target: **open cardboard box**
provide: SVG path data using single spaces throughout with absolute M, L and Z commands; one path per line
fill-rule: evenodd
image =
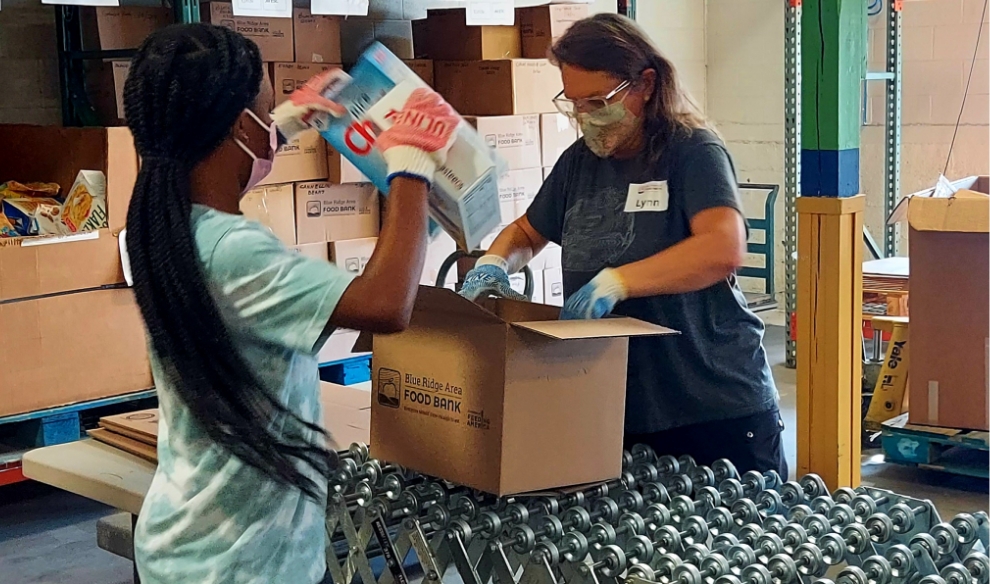
M 376 457 L 437 477 L 499 495 L 506 495 L 613 479 L 620 475 L 624 420 L 628 337 L 673 334 L 671 329 L 629 318 L 609 318 L 592 321 L 561 321 L 556 307 L 499 299 L 473 303 L 446 289 L 423 286 L 419 291 L 409 329 L 396 335 L 378 335 L 373 338 L 371 451 Z
M 8 148 L 0 158 L 0 180 L 57 182 L 65 193 L 70 188 L 79 170 L 100 170 L 107 176 L 108 228 L 64 237 L 45 236 L 16 238 L 0 238 L 0 302 L 101 287 L 124 284 L 117 237 L 126 220 L 127 211 L 138 169 L 138 159 L 130 132 L 125 128 L 66 128 L 50 126 L 0 125 L 0 143 L 17 144 L 17 148 Z
M 990 195 L 990 177 L 973 176 L 904 197 L 892 213 L 889 222 L 906 221 L 909 227 L 910 287 L 910 320 L 909 423 L 959 429 L 988 430 L 988 395 L 990 391 Z

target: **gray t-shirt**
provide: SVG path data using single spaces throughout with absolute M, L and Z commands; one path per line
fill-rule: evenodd
M 526 213 L 531 224 L 543 237 L 562 246 L 564 296 L 573 294 L 605 267 L 619 267 L 654 255 L 690 237 L 690 221 L 698 212 L 715 207 L 728 207 L 741 211 L 733 164 L 721 140 L 710 130 L 699 130 L 672 140 L 657 164 L 648 164 L 644 157 L 626 160 L 599 159 L 580 140 L 570 147 L 559 160 Z M 629 353 L 625 427 L 628 434 L 650 433 L 693 424 L 739 418 L 776 409 L 777 394 L 762 342 L 764 324 L 749 309 L 734 275 L 708 288 L 691 293 L 631 299 L 618 304 L 613 313 L 664 325 L 680 331 L 681 335 L 631 339 Z M 631 184 L 653 183 L 653 195 L 626 211 Z

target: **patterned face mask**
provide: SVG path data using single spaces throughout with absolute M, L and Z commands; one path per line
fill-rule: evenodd
M 593 112 L 577 114 L 577 120 L 582 132 L 585 143 L 594 154 L 601 158 L 606 158 L 611 156 L 620 148 L 631 140 L 640 129 L 640 120 L 627 109 L 622 102 L 607 105 Z

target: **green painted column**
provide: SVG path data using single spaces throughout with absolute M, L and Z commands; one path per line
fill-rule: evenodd
M 863 0 L 804 0 L 802 11 L 802 196 L 849 197 L 859 193 L 859 163 L 861 88 L 866 69 L 867 53 L 867 3 Z

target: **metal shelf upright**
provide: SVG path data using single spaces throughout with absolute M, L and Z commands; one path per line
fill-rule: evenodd
M 785 65 L 785 111 L 784 164 L 785 173 L 784 184 L 784 220 L 785 285 L 786 365 L 790 368 L 795 368 L 797 351 L 793 317 L 797 309 L 797 217 L 796 199 L 799 195 L 801 180 L 801 67 L 801 32 L 802 0 L 787 0 L 785 11 L 785 39 L 784 43 Z
M 88 97 L 86 89 L 84 62 L 88 61 L 110 59 L 127 59 L 133 55 L 135 49 L 121 50 L 84 50 L 82 22 L 80 14 L 83 7 L 72 5 L 54 5 L 56 24 L 56 37 L 58 57 L 62 114 L 62 122 L 64 126 L 94 126 L 100 124 Z M 174 14 L 175 22 L 183 23 L 196 22 L 200 20 L 199 0 L 175 0 L 171 3 Z
M 884 194 L 884 217 L 889 217 L 900 198 L 902 76 L 901 72 L 902 58 L 902 18 L 903 0 L 888 0 L 886 24 L 885 29 L 886 36 L 885 51 L 886 70 L 885 89 L 885 171 Z M 884 225 L 884 257 L 891 257 L 897 255 L 897 243 L 900 238 L 900 226 L 896 225 Z

